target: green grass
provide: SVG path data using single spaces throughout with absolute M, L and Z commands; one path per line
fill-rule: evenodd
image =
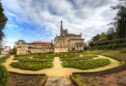
M 9 74 L 6 68 L 2 65 L 0 65 L 0 86 L 7 86 L 8 76 Z
M 101 58 L 97 59 L 96 59 L 81 61 L 66 61 L 68 62 L 65 61 L 62 63 L 63 67 L 77 68 L 80 69 L 91 69 L 105 66 L 109 64 L 111 62 L 107 59 Z
M 5 62 L 7 58 L 8 59 L 11 55 L 5 55 L 7 56 L 0 57 L 0 63 Z
M 121 60 L 126 61 L 126 53 L 121 53 L 122 50 L 94 50 L 90 51 L 87 51 L 82 54 L 88 53 L 86 54 L 90 53 L 89 54 L 97 55 L 101 55 L 106 56 L 111 58 L 122 62 L 123 61 Z
M 45 63 L 39 62 L 28 62 L 24 61 L 20 61 L 18 62 L 12 62 L 11 65 L 12 66 L 16 68 L 18 68 L 26 70 L 38 70 L 43 69 L 50 68 L 54 65 L 50 62 L 43 62 Z

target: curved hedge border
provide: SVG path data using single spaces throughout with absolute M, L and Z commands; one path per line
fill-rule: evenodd
M 52 59 L 42 59 L 34 58 L 22 57 L 17 57 L 16 60 L 27 62 L 52 62 L 54 60 Z
M 44 63 L 38 62 L 30 62 L 20 61 L 18 62 L 12 62 L 10 65 L 15 68 L 18 68 L 26 70 L 38 70 L 48 68 L 50 68 L 54 65 L 52 63 L 48 62 Z
M 92 68 L 102 67 L 109 64 L 110 62 L 110 60 L 109 59 L 99 58 L 100 59 L 95 59 L 82 61 L 76 61 L 68 62 L 64 62 L 62 63 L 63 67 L 68 67 L 82 69 L 94 69 Z
M 76 74 L 89 75 L 94 75 L 98 76 L 99 75 L 100 76 L 105 74 L 109 74 L 122 71 L 125 70 L 126 70 L 126 63 L 123 63 L 119 66 L 114 68 L 101 71 L 93 72 L 79 72 L 73 73 L 73 75 Z

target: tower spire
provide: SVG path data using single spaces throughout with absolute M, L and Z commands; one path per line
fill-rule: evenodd
M 61 20 L 60 32 L 60 35 L 62 35 L 63 27 L 63 21 Z
M 61 29 L 63 29 L 63 21 L 61 19 Z

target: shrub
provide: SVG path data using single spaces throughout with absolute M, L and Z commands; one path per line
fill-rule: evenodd
M 8 73 L 6 69 L 3 65 L 0 65 L 0 86 L 7 86 L 8 77 Z
M 28 70 L 38 70 L 48 68 L 50 68 L 54 65 L 52 63 L 48 62 L 44 63 L 40 62 L 30 62 L 21 61 L 17 62 L 12 62 L 11 65 L 12 66 L 16 68 L 18 68 Z
M 61 64 L 65 67 L 69 67 L 81 69 L 90 69 L 104 66 L 109 64 L 111 62 L 107 59 L 101 58 L 97 59 L 95 59 L 82 61 L 76 61 L 68 62 L 64 62 Z
M 23 57 L 17 57 L 16 60 L 29 62 L 52 62 L 54 60 L 52 59 L 43 59 L 35 58 Z
M 60 56 L 61 61 L 76 61 L 85 60 L 92 59 L 98 56 L 91 53 L 75 53 L 77 54 L 71 53 L 73 54 L 65 54 L 64 56 Z

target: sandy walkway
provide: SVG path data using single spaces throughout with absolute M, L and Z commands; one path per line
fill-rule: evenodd
M 69 75 L 70 75 L 74 72 L 93 72 L 100 71 L 113 68 L 119 66 L 121 63 L 116 60 L 112 59 L 108 57 L 102 56 L 99 55 L 98 58 L 106 58 L 110 60 L 111 62 L 109 65 L 102 67 L 92 69 L 84 70 L 77 69 L 73 68 L 63 68 L 61 64 L 62 63 L 59 58 L 60 57 L 55 57 L 54 60 L 53 64 L 54 62 L 54 67 L 47 69 L 40 70 L 36 71 L 24 70 L 16 68 L 11 67 L 9 64 L 14 61 L 14 59 L 13 61 L 14 56 L 12 56 L 8 59 L 7 59 L 5 63 L 2 64 L 5 65 L 7 67 L 8 71 L 10 71 L 18 73 L 27 74 L 25 73 L 32 74 L 45 74 L 49 76 L 58 76 L 69 77 Z

